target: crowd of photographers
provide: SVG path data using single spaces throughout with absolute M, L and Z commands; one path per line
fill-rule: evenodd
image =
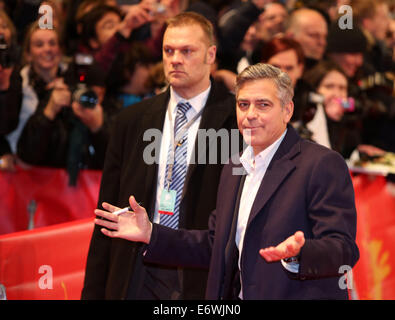
M 237 73 L 250 64 L 264 62 L 277 66 L 290 75 L 295 89 L 295 110 L 292 122 L 302 136 L 340 152 L 346 159 L 357 152 L 360 157 L 374 157 L 387 151 L 395 153 L 395 7 L 392 2 L 383 0 L 272 1 L 268 0 L 235 1 L 151 0 L 134 1 L 96 0 L 83 0 L 14 1 L 0 0 L 0 170 L 15 171 L 16 165 L 27 166 L 31 165 L 64 168 L 68 170 L 71 186 L 76 184 L 79 170 L 84 168 L 101 169 L 112 122 L 119 111 L 159 92 L 166 87 L 161 65 L 161 43 L 166 19 L 184 11 L 194 11 L 202 14 L 213 23 L 216 31 L 218 50 L 216 67 L 212 71 L 212 77 L 232 91 Z

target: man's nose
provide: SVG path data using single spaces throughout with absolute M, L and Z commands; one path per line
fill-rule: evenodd
M 256 111 L 254 105 L 250 105 L 250 106 L 247 111 L 247 117 L 249 120 L 257 118 L 256 117 Z
M 171 58 L 171 62 L 174 64 L 178 64 L 182 63 L 182 58 L 183 60 L 181 52 L 177 50 L 175 50 L 174 53 Z

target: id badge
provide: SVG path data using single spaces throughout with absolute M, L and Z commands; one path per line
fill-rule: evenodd
M 175 210 L 176 196 L 176 190 L 171 190 L 163 189 L 161 194 L 158 212 L 161 214 L 172 215 L 173 215 Z

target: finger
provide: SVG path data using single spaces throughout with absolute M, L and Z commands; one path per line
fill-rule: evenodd
M 131 26 L 135 28 L 136 28 L 142 25 L 146 22 L 148 21 L 148 17 L 147 19 L 143 14 L 144 13 L 140 13 L 140 14 L 134 16 L 131 22 Z
M 95 224 L 99 225 L 112 230 L 118 230 L 118 223 L 112 222 L 105 220 L 99 219 L 95 219 Z
M 287 242 L 286 247 L 285 253 L 283 258 L 288 258 L 292 257 L 296 255 L 298 251 L 298 249 L 296 249 L 293 243 L 288 243 Z
M 132 207 L 133 212 L 138 213 L 142 213 L 144 212 L 144 208 L 141 206 L 139 204 L 136 200 L 134 196 L 132 196 L 129 198 L 129 202 L 131 209 Z
M 59 78 L 55 78 L 54 80 L 50 82 L 46 85 L 46 89 L 53 89 L 58 81 Z
M 62 90 L 68 89 L 68 87 L 65 83 L 63 78 L 57 78 L 55 79 L 47 85 L 48 90 L 49 89 L 53 89 Z
M 95 215 L 106 219 L 111 221 L 118 222 L 118 217 L 115 215 L 109 212 L 104 211 L 99 209 L 95 209 L 94 214 L 95 212 Z
M 283 250 L 280 250 L 276 248 L 275 248 L 268 250 L 268 255 L 269 255 L 272 261 L 278 261 L 284 258 L 285 258 L 285 254 Z
M 117 207 L 106 202 L 103 202 L 102 205 L 103 208 L 108 211 L 112 213 L 113 212 L 118 210 L 122 208 Z
M 272 262 L 280 260 L 275 253 L 270 250 L 266 249 L 264 249 L 260 252 L 262 256 L 267 262 Z
M 260 248 L 259 253 L 267 262 L 271 262 L 272 260 L 272 259 L 267 249 L 261 249 Z
M 273 247 L 269 247 L 269 248 L 262 249 L 260 250 L 260 254 L 264 257 L 266 261 L 270 262 L 277 261 L 281 260 L 281 255 L 278 254 L 278 250 L 277 249 Z
M 114 238 L 112 237 L 117 237 L 117 232 L 111 231 L 107 229 L 103 228 L 102 227 L 101 231 L 103 234 L 109 237 Z
M 142 9 L 137 12 L 136 17 L 137 17 L 139 21 L 143 22 L 151 18 L 150 13 L 149 15 L 150 8 L 147 8 L 147 10 Z
M 141 9 L 144 9 L 142 10 L 146 12 L 148 11 L 152 11 L 153 9 L 153 5 L 150 3 L 144 2 L 140 2 L 139 6 L 140 6 Z
M 304 245 L 305 241 L 304 233 L 301 231 L 297 231 L 295 234 L 295 239 L 299 247 L 302 247 Z
M 260 255 L 266 260 L 267 260 L 265 250 L 264 249 L 260 249 L 259 252 Z

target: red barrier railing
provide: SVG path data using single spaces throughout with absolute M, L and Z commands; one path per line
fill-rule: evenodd
M 82 170 L 79 174 L 77 186 L 73 187 L 68 185 L 68 177 L 66 171 L 61 169 L 39 168 L 38 167 L 26 170 L 19 167 L 15 173 L 0 172 L 0 235 L 18 231 L 26 230 L 29 226 L 40 227 L 91 217 L 94 215 L 93 211 L 97 204 L 98 195 L 101 176 L 101 171 L 87 170 Z
M 35 230 L 18 232 L 0 236 L 0 283 L 6 287 L 7 300 L 33 300 L 37 299 L 44 300 L 75 300 L 80 298 L 85 270 L 86 257 L 94 224 L 93 219 L 89 218 L 62 224 L 39 228 Z
M 0 233 L 7 234 L 0 237 L 0 283 L 6 286 L 8 299 L 79 299 L 83 281 L 86 256 L 93 225 L 93 211 L 96 206 L 101 176 L 101 171 L 81 171 L 77 187 L 68 187 L 67 173 L 63 170 L 35 168 L 31 170 L 18 169 L 17 173 L 0 173 Z M 384 176 L 358 175 L 353 177 L 358 216 L 357 243 L 360 250 L 360 259 L 353 270 L 352 297 L 362 299 L 395 299 L 395 244 L 394 240 L 395 230 L 395 185 L 387 182 Z M 29 209 L 32 213 L 34 208 L 34 227 L 50 226 L 29 231 L 13 232 L 26 229 L 29 223 Z M 52 289 L 47 288 L 52 275 Z M 58 224 L 63 222 L 77 220 L 73 222 Z

